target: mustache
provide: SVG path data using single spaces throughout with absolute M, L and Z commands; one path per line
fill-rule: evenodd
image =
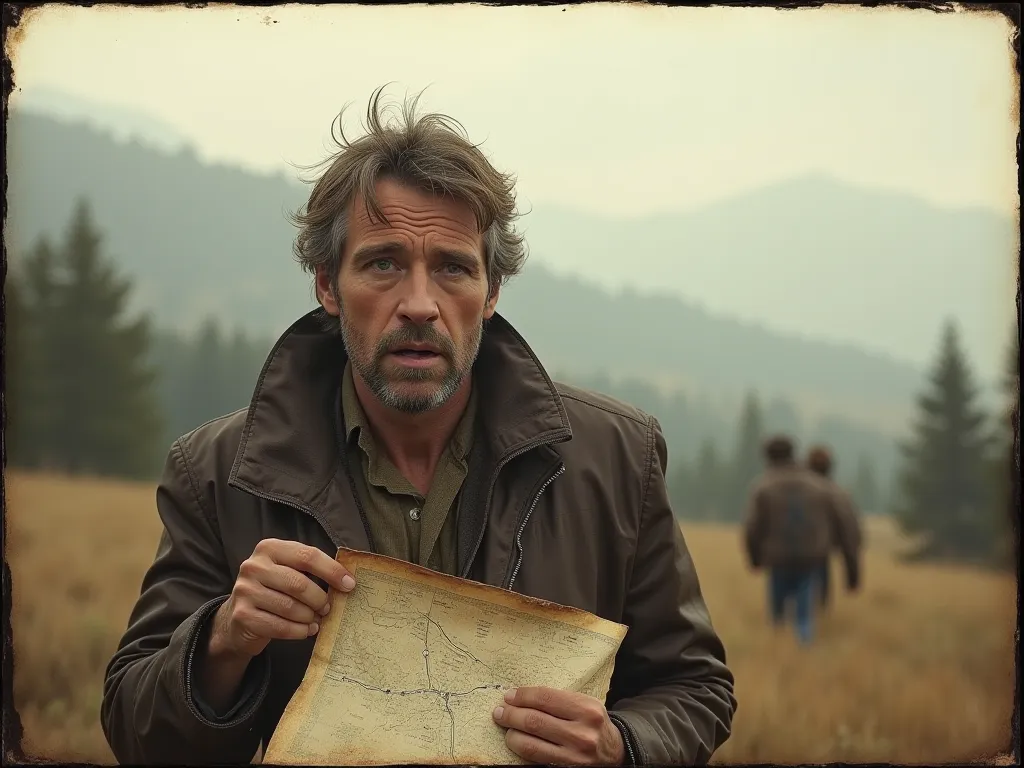
M 429 344 L 437 348 L 443 357 L 449 360 L 453 359 L 456 351 L 454 343 L 448 336 L 438 331 L 434 326 L 429 324 L 419 325 L 407 324 L 384 335 L 377 344 L 377 358 L 383 357 L 391 349 L 402 344 L 413 343 Z

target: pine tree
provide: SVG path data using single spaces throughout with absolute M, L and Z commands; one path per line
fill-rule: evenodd
M 26 363 L 31 347 L 25 343 L 26 307 L 21 275 L 8 265 L 4 282 L 4 311 L 3 370 L 5 385 L 2 391 L 4 436 L 3 443 L 3 464 L 24 465 L 30 463 L 27 454 L 31 452 L 30 443 L 33 431 L 25 428 L 26 407 L 30 406 L 31 372 Z M 11 415 L 16 413 L 12 424 Z
M 76 207 L 57 261 L 57 279 L 52 312 L 53 322 L 40 342 L 51 351 L 54 371 L 49 372 L 55 387 L 50 407 L 59 438 L 46 447 L 60 468 L 69 472 L 138 477 L 149 475 L 158 465 L 162 423 L 155 388 L 155 372 L 148 366 L 150 331 L 146 317 L 128 321 L 125 316 L 132 283 L 116 274 L 113 266 L 102 254 L 102 237 L 96 229 L 88 205 L 82 200 Z
M 875 475 L 874 466 L 867 456 L 861 454 L 858 458 L 855 478 L 853 483 L 852 494 L 855 503 L 861 512 L 869 514 L 877 512 L 879 508 L 880 494 Z
M 764 432 L 762 412 L 756 393 L 750 392 L 746 398 L 738 425 L 728 484 L 724 490 L 722 515 L 726 520 L 739 521 L 743 517 L 749 492 L 753 483 L 763 468 L 762 451 Z
M 902 460 L 897 478 L 895 518 L 906 533 L 924 537 L 918 557 L 959 557 L 974 560 L 989 558 L 993 552 L 992 499 L 986 479 L 986 458 L 991 442 L 986 427 L 986 416 L 976 405 L 977 390 L 961 347 L 956 326 L 948 321 L 943 333 L 940 351 L 924 392 L 917 397 L 918 414 L 911 438 L 899 445 Z
M 57 315 L 59 296 L 56 255 L 46 238 L 41 238 L 17 265 L 9 270 L 5 284 L 5 295 L 8 301 L 6 322 L 7 356 L 4 363 L 8 387 L 5 400 L 10 458 L 13 465 L 32 468 L 44 468 L 54 463 L 53 448 L 59 441 L 58 425 L 55 416 L 58 368 L 55 352 L 47 342 L 59 322 Z
M 714 442 L 710 439 L 704 439 L 694 469 L 694 475 L 692 481 L 692 492 L 693 496 L 692 507 L 694 511 L 693 518 L 705 520 L 723 519 L 723 466 Z
M 189 430 L 211 419 L 223 415 L 230 410 L 225 407 L 225 367 L 223 335 L 218 321 L 210 316 L 201 325 L 193 341 L 190 352 L 188 383 L 186 389 L 191 410 Z
M 999 409 L 995 423 L 990 471 L 997 543 L 996 559 L 1005 565 L 1013 565 L 1016 542 L 1020 539 L 1015 535 L 1020 525 L 1020 500 L 1019 496 L 1020 470 L 1017 459 L 1019 438 L 1019 371 L 1020 357 L 1018 329 L 1014 328 L 1008 345 L 1002 380 L 1003 407 Z

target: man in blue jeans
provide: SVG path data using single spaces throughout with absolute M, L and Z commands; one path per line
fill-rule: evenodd
M 801 568 L 776 567 L 770 570 L 768 579 L 770 612 L 774 625 L 779 626 L 785 622 L 787 604 L 793 604 L 794 620 L 797 637 L 804 645 L 811 642 L 813 634 L 813 617 L 815 574 L 813 570 Z
M 767 466 L 763 475 L 755 483 L 750 495 L 744 533 L 747 554 L 753 570 L 763 568 L 768 571 L 769 609 L 773 622 L 780 626 L 785 620 L 787 607 L 793 603 L 796 634 L 801 643 L 809 643 L 813 637 L 814 592 L 822 565 L 827 559 L 835 542 L 846 561 L 848 587 L 855 588 L 859 578 L 856 547 L 847 527 L 842 524 L 842 512 L 835 496 L 821 478 L 795 461 L 793 441 L 783 435 L 767 440 L 764 451 Z

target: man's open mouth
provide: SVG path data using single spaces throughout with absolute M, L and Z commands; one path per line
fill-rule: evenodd
M 392 354 L 403 358 L 420 360 L 431 359 L 440 355 L 436 352 L 431 350 L 421 349 L 399 349 L 392 352 Z

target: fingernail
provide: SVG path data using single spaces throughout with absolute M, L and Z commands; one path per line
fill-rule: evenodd
M 349 591 L 353 589 L 355 585 L 354 579 L 349 575 L 345 575 L 341 581 L 343 591 Z
M 321 615 L 326 615 L 330 610 L 331 606 L 330 602 L 327 602 L 320 610 Z
M 314 635 L 318 632 L 319 628 L 319 624 L 315 623 L 309 624 L 309 632 L 310 636 Z
M 503 714 L 504 708 L 499 706 L 500 707 L 495 708 L 493 712 L 493 716 L 495 720 L 500 720 Z
M 517 688 L 513 688 L 506 692 L 504 696 L 505 701 L 513 704 Z

